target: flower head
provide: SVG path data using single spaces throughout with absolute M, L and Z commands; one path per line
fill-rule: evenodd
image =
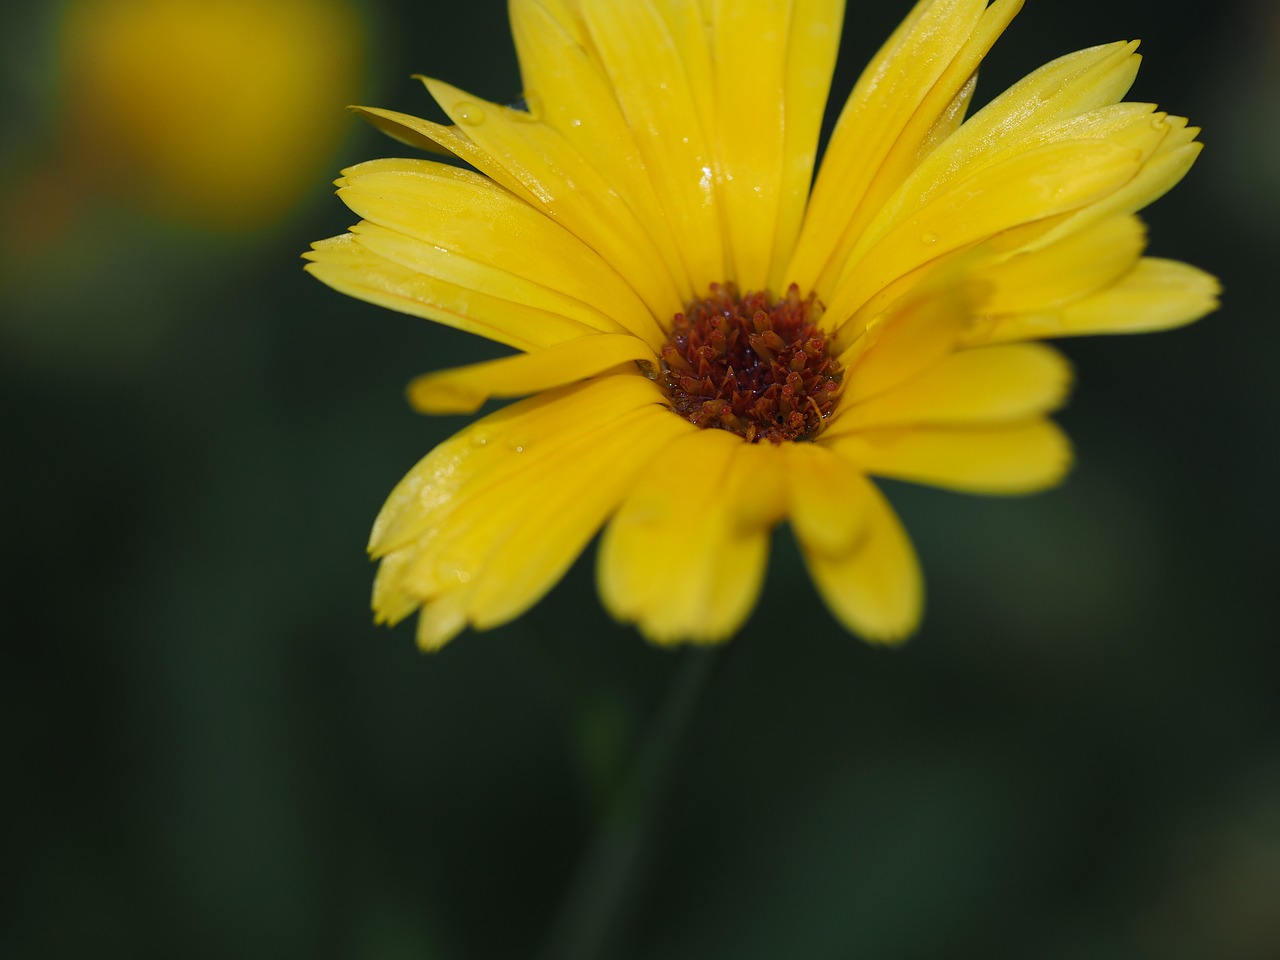
M 1133 214 L 1180 180 L 1201 148 L 1186 121 L 1122 99 L 1137 72 L 1136 42 L 1101 45 L 1048 63 L 966 120 L 979 63 L 1021 6 L 1017 0 L 921 0 L 869 65 L 847 100 L 814 179 L 817 142 L 843 15 L 841 1 L 676 3 L 660 0 L 512 0 L 511 13 L 528 109 L 498 106 L 429 78 L 423 82 L 455 124 L 447 126 L 380 109 L 358 108 L 375 125 L 410 144 L 453 154 L 475 170 L 425 159 L 372 161 L 344 171 L 338 195 L 363 220 L 347 234 L 314 244 L 308 270 L 340 291 L 488 337 L 520 351 L 511 357 L 423 376 L 410 386 L 411 401 L 423 412 L 475 411 L 488 398 L 525 396 L 436 447 L 396 487 L 375 524 L 369 549 L 381 562 L 373 598 L 378 619 L 394 622 L 420 609 L 419 643 L 435 649 L 469 625 L 481 630 L 511 620 L 539 600 L 602 528 L 597 580 L 606 608 L 656 641 L 724 640 L 744 622 L 759 595 L 771 528 L 787 521 L 827 607 L 846 627 L 872 641 L 896 641 L 916 628 L 923 600 L 919 565 L 901 524 L 870 477 L 891 477 L 980 493 L 1024 493 L 1056 484 L 1070 461 L 1068 442 L 1046 416 L 1063 401 L 1070 369 L 1040 338 L 1162 329 L 1189 322 L 1214 308 L 1217 282 L 1188 265 L 1143 257 L 1144 229 Z

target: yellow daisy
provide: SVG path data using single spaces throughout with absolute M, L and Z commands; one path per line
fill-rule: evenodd
M 1070 368 L 1041 338 L 1163 329 L 1189 322 L 1215 308 L 1217 281 L 1187 264 L 1143 257 L 1144 229 L 1134 213 L 1176 184 L 1198 155 L 1197 129 L 1149 104 L 1122 102 L 1140 64 L 1135 41 L 1096 46 L 1046 64 L 966 120 L 979 63 L 1022 5 L 1012 0 L 921 0 L 868 66 L 847 100 L 814 179 L 814 159 L 844 12 L 841 0 L 511 0 L 510 14 L 525 90 L 521 107 L 492 104 L 432 78 L 423 81 L 453 126 L 368 107 L 358 112 L 403 142 L 459 158 L 475 170 L 424 159 L 381 159 L 345 170 L 337 193 L 361 220 L 349 233 L 314 244 L 308 270 L 339 291 L 487 337 L 520 351 L 511 357 L 419 377 L 409 395 L 421 412 L 472 412 L 489 398 L 526 397 L 470 425 L 420 461 L 394 490 L 372 529 L 370 553 L 381 560 L 372 599 L 378 620 L 393 623 L 420 609 L 418 643 L 434 650 L 465 628 L 486 629 L 512 620 L 544 596 L 602 527 L 597 583 L 607 610 L 657 642 L 724 640 L 739 628 L 758 599 L 772 527 L 789 523 L 817 588 L 837 620 L 869 641 L 896 641 L 915 629 L 923 607 L 920 569 L 906 533 L 870 476 L 897 478 L 978 493 L 1025 493 L 1058 483 L 1071 459 L 1066 439 L 1045 416 L 1064 400 Z

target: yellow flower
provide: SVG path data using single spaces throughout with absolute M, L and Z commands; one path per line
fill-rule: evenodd
M 62 156 L 41 205 L 56 204 L 71 188 L 118 195 L 169 219 L 211 229 L 246 230 L 273 224 L 301 199 L 307 184 L 300 176 L 300 156 L 328 156 L 337 146 L 341 131 L 331 110 L 335 98 L 354 96 L 361 82 L 364 24 L 348 0 L 70 0 L 60 21 L 61 76 L 65 99 L 61 120 Z
M 848 98 L 810 192 L 819 129 L 843 17 L 840 1 L 514 0 L 510 8 L 528 109 L 491 104 L 431 78 L 424 84 L 456 125 L 446 126 L 376 108 L 359 112 L 403 142 L 453 154 L 480 172 L 426 160 L 378 160 L 345 170 L 338 194 L 362 220 L 350 233 L 314 244 L 308 269 L 336 290 L 485 336 L 521 351 L 512 357 L 420 377 L 409 394 L 422 412 L 475 411 L 487 398 L 532 395 L 472 424 L 424 458 L 395 489 L 375 524 L 369 550 L 381 560 L 372 601 L 379 620 L 395 622 L 420 609 L 419 644 L 436 649 L 468 625 L 483 630 L 516 618 L 551 588 L 599 530 L 598 585 L 607 609 L 657 642 L 724 640 L 744 622 L 758 597 L 772 527 L 789 522 L 820 593 L 839 622 L 870 641 L 896 641 L 914 630 L 923 606 L 920 572 L 909 539 L 870 476 L 897 478 L 979 493 L 1025 493 L 1057 483 L 1071 459 L 1067 441 L 1045 415 L 1063 401 L 1070 369 L 1041 337 L 1156 330 L 1190 322 L 1216 306 L 1217 281 L 1185 264 L 1142 257 L 1145 230 L 1133 214 L 1183 177 L 1200 149 L 1194 127 L 1147 104 L 1121 102 L 1139 67 L 1134 42 L 1097 46 L 1048 63 L 965 121 L 979 63 L 1022 4 L 1014 0 L 921 0 L 877 55 Z

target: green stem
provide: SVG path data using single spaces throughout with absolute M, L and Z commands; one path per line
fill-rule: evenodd
M 621 785 L 593 835 L 576 868 L 540 956 L 548 960 L 597 960 L 601 958 L 622 918 L 625 907 L 642 878 L 647 838 L 689 724 L 716 659 L 717 648 L 692 648 L 682 653 L 684 659 Z

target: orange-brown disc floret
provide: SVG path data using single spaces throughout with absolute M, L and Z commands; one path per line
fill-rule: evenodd
M 794 283 L 781 300 L 774 300 L 768 292 L 753 292 L 740 297 L 732 284 L 712 284 L 708 298 L 692 302 L 672 320 L 669 339 L 661 351 L 662 371 L 658 381 L 667 391 L 672 409 L 700 427 L 730 430 L 751 442 L 766 440 L 774 442 L 814 440 L 829 416 L 839 392 L 842 372 L 839 362 L 827 354 L 827 340 L 817 324 L 824 308 L 812 293 L 803 298 Z

